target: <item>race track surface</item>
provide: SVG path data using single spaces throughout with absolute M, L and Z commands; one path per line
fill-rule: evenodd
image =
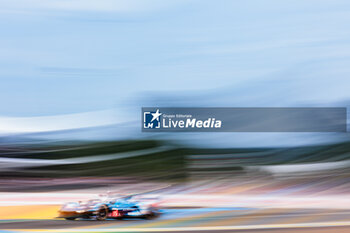
M 163 214 L 159 218 L 152 220 L 133 219 L 100 221 L 90 220 L 80 220 L 70 221 L 58 219 L 45 219 L 41 220 L 21 219 L 14 219 L 0 220 L 0 232 L 34 232 L 38 231 L 57 232 L 171 232 L 175 231 L 180 232 L 191 232 L 195 231 L 216 232 L 276 232 L 292 232 L 350 232 L 350 211 L 346 210 L 318 209 L 265 209 L 243 208 L 193 208 L 191 209 L 169 209 L 163 210 Z

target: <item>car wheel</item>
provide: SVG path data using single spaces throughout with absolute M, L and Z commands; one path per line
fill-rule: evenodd
M 143 216 L 143 218 L 147 220 L 151 220 L 159 216 L 155 213 L 154 212 L 150 212 L 150 213 Z
M 107 218 L 108 212 L 108 207 L 106 205 L 102 205 L 99 209 L 96 215 L 96 219 L 99 220 L 105 220 Z
M 77 218 L 73 217 L 68 217 L 64 219 L 68 220 L 75 220 Z

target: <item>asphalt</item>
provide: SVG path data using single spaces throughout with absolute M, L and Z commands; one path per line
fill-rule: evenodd
M 265 209 L 243 208 L 194 208 L 192 209 L 169 209 L 163 210 L 163 214 L 159 218 L 151 220 L 135 219 L 113 220 L 98 221 L 94 220 L 77 220 L 71 221 L 67 220 L 55 219 L 32 220 L 30 219 L 14 219 L 0 220 L 0 232 L 16 232 L 41 230 L 45 230 L 58 232 L 63 231 L 68 232 L 71 230 L 77 232 L 82 232 L 86 231 L 95 232 L 115 232 L 128 231 L 136 232 L 140 231 L 147 232 L 170 232 L 174 231 L 189 232 L 199 231 L 210 232 L 294 232 L 316 232 L 320 233 L 327 232 L 350 232 L 350 210 L 324 209 Z

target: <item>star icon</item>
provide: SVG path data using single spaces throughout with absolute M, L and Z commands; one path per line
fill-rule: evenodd
M 155 120 L 159 121 L 159 116 L 163 114 L 161 113 L 159 113 L 159 109 L 156 109 L 158 110 L 154 113 L 151 113 L 153 117 L 152 118 L 151 122 L 153 122 Z

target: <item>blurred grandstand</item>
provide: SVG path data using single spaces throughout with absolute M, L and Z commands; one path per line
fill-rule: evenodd
M 296 186 L 310 187 L 307 192 L 316 192 L 328 190 L 328 192 L 339 193 L 350 191 L 350 152 L 350 142 L 346 142 L 322 145 L 281 148 L 234 148 L 230 149 L 198 148 L 186 146 L 167 140 L 130 140 L 97 142 L 85 141 L 53 142 L 23 139 L 14 143 L 7 143 L 4 138 L 0 146 L 1 186 L 1 191 L 36 191 L 45 190 L 76 189 L 96 187 L 106 187 L 121 184 L 127 184 L 147 182 L 157 182 L 181 185 L 208 182 L 216 185 L 226 183 L 230 186 L 236 186 L 249 183 L 252 187 L 264 183 L 266 189 L 277 190 L 282 186 L 292 187 L 295 192 L 301 189 Z M 248 192 L 258 192 L 262 188 L 253 188 Z

